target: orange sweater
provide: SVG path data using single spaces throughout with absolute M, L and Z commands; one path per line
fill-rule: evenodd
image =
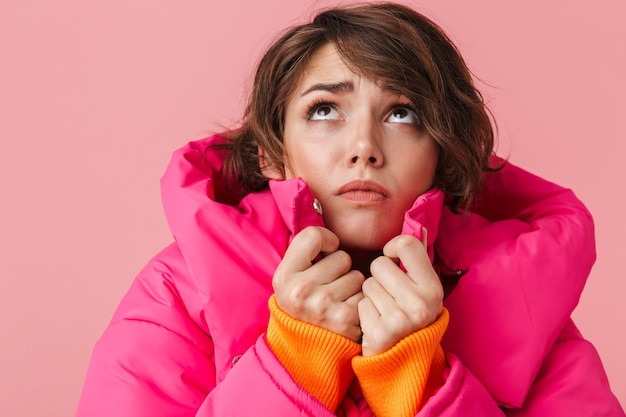
M 359 344 L 331 331 L 295 319 L 280 310 L 273 295 L 269 301 L 270 317 L 266 337 L 271 349 L 295 381 L 329 409 L 335 411 L 345 395 L 354 377 L 358 379 L 365 398 L 375 415 L 379 417 L 413 417 L 433 392 L 443 384 L 442 374 L 446 365 L 443 351 L 440 346 L 440 341 L 447 327 L 449 315 L 445 307 L 439 318 L 431 325 L 406 337 L 386 352 L 368 357 L 360 356 L 361 348 Z

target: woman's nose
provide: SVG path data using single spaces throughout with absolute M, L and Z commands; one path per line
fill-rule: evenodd
M 381 147 L 381 134 L 375 123 L 370 120 L 356 123 L 349 146 L 348 153 L 349 165 L 363 164 L 378 167 L 383 164 L 383 153 Z
M 366 160 L 370 163 L 372 164 L 376 164 L 379 160 L 380 159 L 373 155 L 366 158 L 361 158 L 358 156 L 353 156 L 352 159 L 352 163 L 355 164 L 360 160 L 360 159 L 364 161 Z

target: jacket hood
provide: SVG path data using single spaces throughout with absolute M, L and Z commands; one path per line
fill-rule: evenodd
M 229 235 L 239 229 L 243 233 L 249 227 L 256 226 L 276 244 L 276 249 L 283 248 L 281 255 L 294 235 L 308 226 L 324 226 L 323 217 L 315 210 L 315 197 L 304 180 L 300 178 L 285 180 L 269 180 L 269 189 L 243 196 L 235 191 L 229 191 L 222 170 L 226 151 L 210 147 L 225 142 L 220 136 L 214 136 L 190 143 L 175 153 L 162 180 L 162 196 L 165 212 L 171 231 L 178 242 L 184 241 L 187 235 L 194 236 L 198 227 L 197 219 L 204 213 L 214 220 L 211 224 L 216 230 L 202 230 L 203 233 L 222 233 L 222 227 L 229 227 Z M 406 213 L 401 233 L 414 235 L 421 240 L 423 226 L 428 232 L 428 251 L 432 261 L 434 256 L 433 243 L 436 239 L 438 226 L 442 213 L 444 192 L 434 188 L 420 196 Z M 279 229 L 287 233 L 276 233 Z M 282 223 L 279 228 L 276 223 Z

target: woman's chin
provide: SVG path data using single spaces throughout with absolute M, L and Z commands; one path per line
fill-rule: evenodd
M 370 233 L 355 233 L 345 234 L 337 233 L 341 243 L 341 247 L 349 251 L 381 251 L 387 242 L 393 238 L 396 234 L 383 234 L 379 231 L 373 231 Z

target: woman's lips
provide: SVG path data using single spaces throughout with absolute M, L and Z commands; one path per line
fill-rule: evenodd
M 348 200 L 359 202 L 377 202 L 386 200 L 389 196 L 389 192 L 381 185 L 371 181 L 363 180 L 355 180 L 341 186 L 336 194 Z

